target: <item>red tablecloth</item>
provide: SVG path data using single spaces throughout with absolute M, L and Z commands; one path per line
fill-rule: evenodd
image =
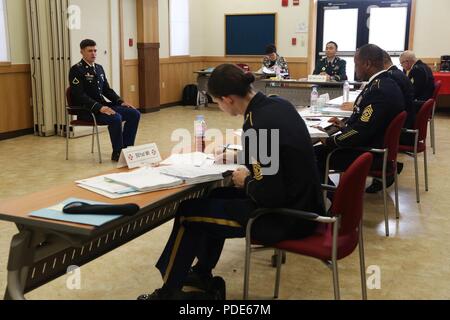
M 442 81 L 442 85 L 440 91 L 439 90 L 439 95 L 450 95 L 450 72 L 436 72 L 434 73 L 435 81 L 441 80 L 439 81 Z

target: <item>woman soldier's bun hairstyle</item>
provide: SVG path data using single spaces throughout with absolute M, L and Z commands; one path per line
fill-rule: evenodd
M 215 69 L 210 78 L 208 82 L 208 93 L 212 96 L 218 98 L 231 95 L 236 95 L 241 97 L 245 97 L 252 89 L 252 84 L 255 80 L 254 74 L 245 71 L 236 65 L 232 64 L 222 64 Z

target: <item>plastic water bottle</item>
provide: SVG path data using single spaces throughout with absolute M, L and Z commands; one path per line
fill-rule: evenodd
M 343 87 L 343 101 L 345 102 L 349 102 L 350 88 L 349 82 L 347 81 L 345 81 Z
M 281 80 L 281 69 L 277 64 L 276 66 L 275 64 L 274 69 L 276 75 L 276 79 L 278 80 Z
M 194 122 L 195 145 L 195 151 L 198 152 L 204 152 L 206 147 L 205 139 L 207 127 L 205 119 L 203 115 L 199 115 Z
M 317 87 L 314 86 L 311 93 L 311 98 L 310 102 L 311 112 L 313 113 L 317 113 L 318 111 L 318 102 L 319 94 L 317 90 Z

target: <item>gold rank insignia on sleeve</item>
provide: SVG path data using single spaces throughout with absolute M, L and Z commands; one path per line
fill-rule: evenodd
M 344 134 L 339 135 L 337 139 L 342 142 L 343 141 L 350 138 L 351 137 L 359 133 L 353 129 L 348 132 Z
M 370 120 L 372 116 L 374 111 L 372 105 L 369 105 L 369 106 L 365 108 L 361 117 L 361 121 L 364 122 L 368 123 Z
M 251 126 L 253 127 L 253 115 L 251 111 L 249 114 L 247 114 L 245 122 L 248 122 L 249 121 Z
M 78 85 L 80 83 L 78 79 L 75 77 L 72 82 L 74 85 Z
M 254 180 L 255 178 L 258 182 L 259 181 L 263 179 L 262 171 L 260 163 L 256 162 L 258 163 L 256 163 L 251 166 L 253 166 Z

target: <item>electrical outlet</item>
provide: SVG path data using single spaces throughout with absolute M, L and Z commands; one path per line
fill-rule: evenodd
M 135 85 L 131 85 L 130 87 L 130 91 L 133 92 L 137 91 L 136 90 Z

